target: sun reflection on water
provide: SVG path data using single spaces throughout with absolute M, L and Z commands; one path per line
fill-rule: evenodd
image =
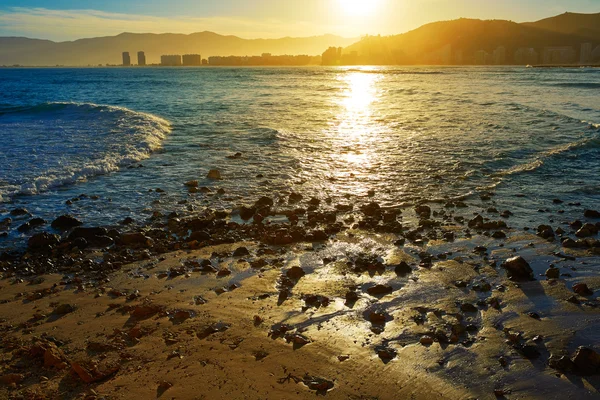
M 345 71 L 339 74 L 339 79 L 343 86 L 343 93 L 336 99 L 338 108 L 333 128 L 329 133 L 333 142 L 332 163 L 335 167 L 331 170 L 334 180 L 344 182 L 342 190 L 356 194 L 368 191 L 368 179 L 376 166 L 376 142 L 383 127 L 377 119 L 376 105 L 379 99 L 380 92 L 379 81 L 383 77 L 374 70 L 358 71 Z

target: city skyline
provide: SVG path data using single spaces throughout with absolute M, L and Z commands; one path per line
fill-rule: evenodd
M 61 41 L 90 37 L 115 35 L 123 32 L 188 33 L 208 30 L 248 38 L 263 38 L 311 36 L 325 34 L 334 34 L 346 37 L 356 37 L 366 34 L 399 34 L 433 21 L 461 18 L 504 19 L 520 22 L 534 21 L 545 17 L 550 13 L 558 14 L 566 11 L 587 13 L 600 12 L 598 1 L 593 0 L 554 0 L 550 1 L 532 0 L 526 2 L 511 0 L 492 5 L 470 0 L 445 1 L 441 0 L 398 1 L 394 0 L 314 0 L 281 2 L 272 0 L 247 1 L 235 0 L 224 0 L 220 2 L 200 3 L 187 0 L 176 0 L 167 4 L 157 1 L 105 1 L 100 4 L 92 1 L 6 0 L 0 8 L 0 36 L 20 36 Z M 177 11 L 186 9 L 185 15 Z

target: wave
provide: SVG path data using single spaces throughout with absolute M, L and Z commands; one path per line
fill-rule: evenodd
M 439 71 L 413 71 L 401 70 L 379 69 L 370 69 L 352 68 L 343 70 L 346 72 L 357 73 L 374 74 L 397 75 L 444 75 L 448 73 Z
M 561 155 L 575 150 L 587 148 L 596 148 L 600 147 L 600 138 L 596 137 L 592 138 L 589 138 L 559 146 L 553 148 L 536 154 L 536 158 L 528 162 L 514 166 L 508 169 L 492 174 L 491 177 L 502 177 L 534 171 L 542 167 L 547 159 Z
M 552 84 L 552 86 L 561 87 L 571 88 L 588 89 L 600 89 L 600 82 L 560 82 L 562 83 L 558 83 Z
M 38 104 L 31 106 L 0 106 L 0 151 L 0 164 L 7 166 L 0 173 L 0 202 L 5 202 L 17 195 L 33 195 L 95 176 L 110 173 L 149 157 L 151 153 L 158 149 L 171 130 L 170 122 L 151 114 L 135 111 L 122 107 L 89 103 L 58 102 Z

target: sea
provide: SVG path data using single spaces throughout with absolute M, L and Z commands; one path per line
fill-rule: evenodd
M 49 222 L 36 230 L 51 230 L 49 223 L 60 214 L 73 214 L 88 226 L 115 225 L 128 216 L 143 226 L 155 212 L 188 214 L 209 207 L 228 210 L 264 195 L 283 199 L 293 192 L 337 203 L 359 204 L 374 201 L 386 207 L 407 207 L 423 202 L 473 201 L 492 195 L 495 208 L 510 210 L 515 216 L 510 223 L 520 226 L 549 222 L 548 212 L 559 213 L 561 222 L 582 218 L 584 208 L 600 209 L 600 68 L 467 67 L 133 68 L 0 68 L 0 221 L 10 216 L 14 221 L 0 237 L 0 250 L 16 247 L 33 232 L 17 229 L 30 218 L 39 217 Z M 190 194 L 184 182 L 197 179 L 203 190 Z M 25 208 L 30 215 L 15 218 L 8 213 L 17 208 Z M 220 181 L 206 178 L 211 169 L 220 170 Z

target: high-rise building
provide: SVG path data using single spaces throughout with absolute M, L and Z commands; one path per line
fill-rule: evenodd
M 123 66 L 131 66 L 131 60 L 129 52 L 123 52 L 122 55 L 123 62 Z
M 515 52 L 514 59 L 515 64 L 520 65 L 533 65 L 538 63 L 538 53 L 532 48 L 520 48 Z
M 137 54 L 138 62 L 138 66 L 146 66 L 146 57 L 144 52 L 143 51 L 139 51 Z
M 502 65 L 506 63 L 506 48 L 502 46 L 500 46 L 494 50 L 493 55 L 493 63 L 497 65 Z
M 581 45 L 580 62 L 582 65 L 591 61 L 591 57 L 592 51 L 593 50 L 592 43 L 584 43 Z
M 183 65 L 186 66 L 198 66 L 202 65 L 202 62 L 201 55 L 195 54 L 185 54 L 187 55 L 183 55 Z
M 182 59 L 181 55 L 162 55 L 161 58 L 161 65 L 164 66 L 181 66 L 182 64 Z
M 543 63 L 556 65 L 563 64 L 570 64 L 575 62 L 575 58 L 576 54 L 574 49 L 569 46 L 561 46 L 559 47 L 548 47 L 544 48 L 543 57 Z

